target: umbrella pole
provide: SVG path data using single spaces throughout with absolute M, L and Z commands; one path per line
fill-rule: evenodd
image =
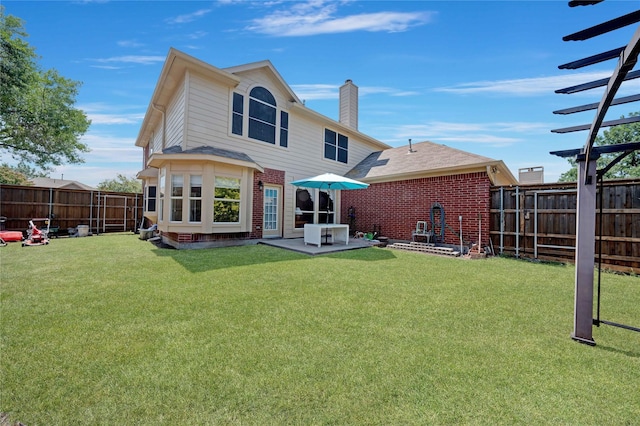
M 326 224 L 329 224 L 329 210 L 330 212 L 329 205 L 330 197 L 329 193 L 331 186 L 329 183 L 327 192 L 326 211 Z M 328 245 L 328 228 L 325 228 L 325 244 Z

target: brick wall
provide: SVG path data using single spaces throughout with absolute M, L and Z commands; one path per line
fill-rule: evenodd
M 263 213 L 264 207 L 264 193 L 259 189 L 258 182 L 262 181 L 265 184 L 281 185 L 284 189 L 285 179 L 285 172 L 280 170 L 270 169 L 265 168 L 263 173 L 257 172 L 254 175 L 253 190 L 253 209 L 251 231 L 249 238 L 262 238 Z
M 490 181 L 486 173 L 479 172 L 449 176 L 415 179 L 393 182 L 371 184 L 368 189 L 360 190 L 341 191 L 341 223 L 353 224 L 351 231 L 369 232 L 376 228 L 381 230 L 381 235 L 396 240 L 410 240 L 417 221 L 427 221 L 431 230 L 430 215 L 431 207 L 438 202 L 444 209 L 445 224 L 444 243 L 459 245 L 460 216 L 462 216 L 462 232 L 465 245 L 477 242 L 481 231 L 481 242 L 483 246 L 489 244 Z M 355 223 L 350 222 L 347 209 L 352 206 L 355 208 Z M 439 224 L 439 219 L 436 213 L 435 218 Z

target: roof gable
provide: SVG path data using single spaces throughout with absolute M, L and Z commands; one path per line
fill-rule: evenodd
M 96 190 L 96 188 L 90 186 L 77 181 L 71 180 L 57 179 L 41 177 L 31 178 L 30 180 L 34 186 L 51 188 L 64 189 L 94 190 Z
M 239 77 L 249 72 L 258 71 L 266 73 L 284 94 L 285 92 L 290 103 L 291 102 L 301 103 L 301 101 L 282 77 L 269 60 L 261 61 L 222 69 L 226 72 Z

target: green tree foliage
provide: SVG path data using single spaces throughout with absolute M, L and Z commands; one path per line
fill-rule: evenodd
M 19 171 L 15 168 L 10 166 L 7 164 L 2 164 L 0 167 L 0 184 L 21 185 L 32 185 L 32 183 L 28 177 L 24 174 Z
M 47 177 L 47 174 L 34 168 L 23 162 L 21 162 L 17 165 L 10 165 L 6 163 L 2 163 L 0 166 L 0 184 L 28 185 L 32 185 L 31 178 L 40 177 Z
M 120 192 L 133 193 L 142 193 L 142 188 L 141 183 L 138 179 L 134 178 L 129 178 L 119 173 L 115 179 L 105 180 L 99 183 L 97 187 L 98 189 L 106 191 Z
M 24 31 L 22 19 L 5 14 L 4 7 L 0 6 L 0 152 L 7 152 L 14 158 L 34 165 L 44 170 L 65 163 L 83 163 L 81 154 L 89 151 L 89 147 L 78 140 L 88 130 L 90 122 L 82 111 L 74 107 L 80 83 L 63 77 L 55 70 L 41 70 L 37 62 L 35 51 L 24 39 L 29 35 Z
M 640 141 L 640 122 L 616 126 L 604 131 L 601 135 L 597 136 L 594 142 L 594 146 L 615 145 Z M 613 167 L 604 175 L 604 179 L 614 179 L 634 177 L 640 177 L 640 151 L 635 151 L 628 155 Z M 560 176 L 559 182 L 569 182 L 577 180 L 577 164 L 575 159 L 569 159 L 572 168 Z M 601 170 L 622 153 L 611 153 L 609 154 L 603 154 L 597 161 L 597 168 Z M 629 117 L 640 115 L 640 112 L 629 113 Z

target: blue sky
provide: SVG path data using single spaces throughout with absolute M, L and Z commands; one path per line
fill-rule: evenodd
M 517 178 L 518 168 L 544 166 L 546 182 L 553 182 L 569 167 L 567 161 L 550 155 L 549 151 L 582 147 L 588 133 L 554 134 L 549 130 L 592 122 L 594 111 L 565 116 L 551 114 L 555 110 L 601 100 L 603 88 L 572 95 L 554 94 L 554 90 L 610 76 L 615 60 L 574 71 L 558 70 L 558 65 L 625 45 L 635 30 L 634 25 L 584 42 L 564 42 L 561 37 L 638 9 L 638 0 L 607 0 L 596 6 L 570 8 L 565 0 L 541 1 L 279 1 L 47 1 L 3 0 L 4 12 L 24 19 L 29 43 L 36 48 L 43 69 L 56 68 L 63 76 L 83 82 L 76 103 L 93 122 L 83 140 L 93 150 L 84 156 L 85 164 L 59 166 L 50 177 L 77 180 L 93 186 L 120 173 L 132 178 L 142 167 L 142 150 L 133 145 L 168 50 L 171 46 L 220 68 L 269 59 L 305 105 L 333 119 L 338 120 L 338 87 L 349 78 L 359 87 L 359 130 L 394 147 L 427 140 L 503 161 Z M 640 109 L 635 103 L 611 108 L 606 119 L 614 119 Z M 640 81 L 625 82 L 619 95 L 639 93 Z

